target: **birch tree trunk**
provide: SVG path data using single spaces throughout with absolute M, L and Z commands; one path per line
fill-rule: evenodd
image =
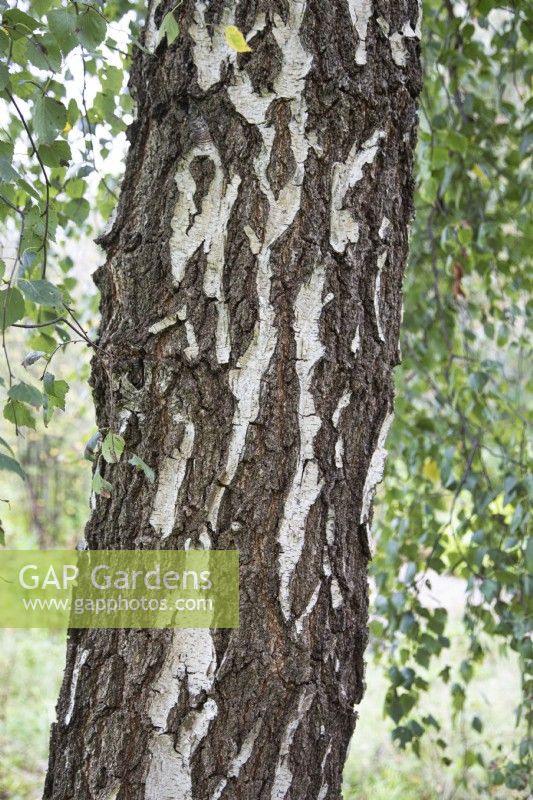
M 124 464 L 106 466 L 105 478 L 114 485 L 111 499 L 98 498 L 85 534 L 90 548 L 211 548 L 241 551 L 241 627 L 234 631 L 71 631 L 44 796 L 50 800 L 284 800 L 339 799 L 343 764 L 364 687 L 364 651 L 367 638 L 367 576 L 372 496 L 383 470 L 385 438 L 392 418 L 393 368 L 398 362 L 402 280 L 412 208 L 416 99 L 420 87 L 419 10 L 416 0 L 184 0 L 176 12 L 181 31 L 174 45 L 156 44 L 160 20 L 176 3 L 164 1 L 151 5 L 144 42 L 155 54 L 137 53 L 130 82 L 138 107 L 116 221 L 102 240 L 108 259 L 95 275 L 102 295 L 101 345 L 109 362 L 94 361 L 92 378 L 99 426 L 120 429 L 130 447 L 158 472 L 154 487 Z M 244 32 L 253 52 L 237 56 L 225 44 L 223 26 L 235 24 Z

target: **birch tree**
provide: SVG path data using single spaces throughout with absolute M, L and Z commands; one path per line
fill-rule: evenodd
M 114 431 L 157 474 L 153 485 L 126 463 L 99 464 L 99 482 L 110 489 L 96 495 L 85 537 L 90 549 L 236 549 L 240 552 L 241 625 L 235 630 L 74 630 L 70 633 L 65 674 L 52 733 L 45 799 L 152 800 L 339 799 L 343 762 L 355 722 L 354 707 L 363 697 L 373 493 L 383 474 L 386 436 L 393 416 L 393 370 L 400 360 L 401 289 L 412 209 L 416 100 L 420 87 L 420 10 L 415 0 L 372 3 L 368 0 L 181 1 L 151 2 L 146 27 L 131 70 L 130 87 L 137 116 L 129 131 L 130 146 L 116 216 L 100 241 L 107 258 L 94 277 L 101 294 L 101 326 L 93 360 L 92 381 L 99 430 Z

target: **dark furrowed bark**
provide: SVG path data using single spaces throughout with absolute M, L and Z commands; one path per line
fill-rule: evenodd
M 138 800 L 319 800 L 339 798 L 342 768 L 355 721 L 354 706 L 362 698 L 367 616 L 367 569 L 372 495 L 384 467 L 384 443 L 392 412 L 392 369 L 398 362 L 402 278 L 412 206 L 412 168 L 420 74 L 417 2 L 369 3 L 365 0 L 217 2 L 184 2 L 177 10 L 181 32 L 174 46 L 136 55 L 131 81 L 138 107 L 116 221 L 102 240 L 108 258 L 95 277 L 102 294 L 101 345 L 107 356 L 94 362 L 92 378 L 99 426 L 122 431 L 129 445 L 158 471 L 154 487 L 123 464 L 106 466 L 105 477 L 114 485 L 111 499 L 98 497 L 85 534 L 90 548 L 181 548 L 189 546 L 241 551 L 241 627 L 232 631 L 72 631 L 69 641 L 65 677 L 53 730 L 45 799 Z M 247 36 L 253 52 L 236 56 L 224 43 L 223 26 L 235 23 Z M 153 48 L 158 24 L 173 4 L 164 1 L 150 10 L 146 45 Z

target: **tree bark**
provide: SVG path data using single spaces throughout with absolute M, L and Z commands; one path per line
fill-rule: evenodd
M 367 638 L 367 569 L 372 496 L 383 470 L 385 437 L 392 417 L 393 368 L 399 361 L 401 287 L 412 208 L 416 99 L 420 88 L 419 9 L 416 0 L 211 0 L 185 0 L 176 10 L 181 32 L 174 45 L 155 44 L 158 24 L 176 2 L 164 0 L 150 7 L 144 42 L 155 54 L 137 52 L 130 82 L 138 107 L 116 220 L 102 240 L 108 259 L 95 275 L 101 294 L 101 358 L 94 359 L 92 379 L 99 426 L 121 431 L 130 447 L 158 471 L 154 487 L 127 465 L 107 465 L 104 477 L 114 485 L 111 499 L 97 497 L 85 536 L 91 549 L 206 547 L 241 551 L 241 626 L 237 630 L 71 631 L 44 795 L 46 799 L 149 800 L 333 800 L 340 797 L 342 770 L 364 684 L 364 651 Z M 253 52 L 237 56 L 225 44 L 223 27 L 233 23 L 245 33 Z

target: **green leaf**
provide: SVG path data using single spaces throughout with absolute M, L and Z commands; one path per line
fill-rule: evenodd
M 236 26 L 230 25 L 232 26 L 225 26 L 224 30 L 226 41 L 230 48 L 239 53 L 252 52 L 252 50 L 246 41 L 241 31 Z
M 465 227 L 460 227 L 457 233 L 459 242 L 464 245 L 469 245 L 472 240 L 472 229 Z
M 27 369 L 30 366 L 34 364 L 46 355 L 46 351 L 31 351 L 26 355 L 21 363 L 22 366 Z
M 416 720 L 412 720 L 407 724 L 414 737 L 419 738 L 424 734 L 424 728 Z
M 449 147 L 458 152 L 464 154 L 467 150 L 468 145 L 468 141 L 466 137 L 455 131 L 451 130 L 447 132 L 447 143 Z
M 525 552 L 526 565 L 528 572 L 533 572 L 533 537 L 528 537 L 526 544 L 526 554 Z
M 143 472 L 150 483 L 154 483 L 155 479 L 155 474 L 154 470 L 145 463 L 141 458 L 134 454 L 127 462 Z
M 3 23 L 8 25 L 10 29 L 13 28 L 12 37 L 15 40 L 22 36 L 26 37 L 26 36 L 39 27 L 39 22 L 24 12 L 17 8 L 13 8 L 4 12 L 3 17 Z
M 0 63 L 0 92 L 7 87 L 9 83 L 9 73 L 4 63 Z
M 34 36 L 26 41 L 27 51 L 27 58 L 29 62 L 39 69 L 45 71 L 60 72 L 62 60 L 60 51 L 54 39 L 50 35 L 44 36 Z
M 432 155 L 432 165 L 435 170 L 440 169 L 448 163 L 448 148 L 440 146 L 436 146 L 433 150 Z
M 43 384 L 48 401 L 51 406 L 65 410 L 65 397 L 69 390 L 69 384 L 63 380 L 57 380 L 53 374 L 47 372 L 43 378 Z
M 90 50 L 96 49 L 101 43 L 105 39 L 107 27 L 106 21 L 101 14 L 89 7 L 87 10 L 78 16 L 76 29 L 79 40 L 83 46 Z
M 72 128 L 77 121 L 80 115 L 80 111 L 76 102 L 73 98 L 68 102 L 67 113 L 67 127 L 69 124 Z
M 21 479 L 26 480 L 26 475 L 20 464 L 13 458 L 2 453 L 0 453 L 0 470 L 12 472 L 18 475 Z
M 64 140 L 57 140 L 50 145 L 44 144 L 39 147 L 39 154 L 44 164 L 51 167 L 67 167 L 69 164 L 72 157 L 69 144 Z
M 90 203 L 84 198 L 76 198 L 65 205 L 64 210 L 65 214 L 69 220 L 79 226 L 86 220 L 90 212 Z
M 63 129 L 67 120 L 67 112 L 65 106 L 59 101 L 54 98 L 38 95 L 34 103 L 32 119 L 35 132 L 40 143 L 51 144 L 55 138 L 57 133 Z
M 4 329 L 23 318 L 25 313 L 25 306 L 23 297 L 19 290 L 15 287 L 11 287 L 0 292 L 0 329 Z
M 8 392 L 8 396 L 13 400 L 31 405 L 37 408 L 41 407 L 43 404 L 43 395 L 38 389 L 27 383 L 22 382 L 11 387 Z
M 14 453 L 8 442 L 1 437 L 0 438 L 0 446 L 3 447 L 8 450 L 11 454 L 12 455 L 14 455 Z
M 18 427 L 28 427 L 34 429 L 36 428 L 36 422 L 27 405 L 12 399 L 9 399 L 4 408 L 3 416 L 7 420 Z
M 30 280 L 20 279 L 18 286 L 28 300 L 39 305 L 43 305 L 57 307 L 62 305 L 62 294 L 55 286 L 48 281 L 43 279 L 28 281 Z
M 479 733 L 481 733 L 483 729 L 483 724 L 481 720 L 478 716 L 474 716 L 472 720 L 472 728 L 478 732 Z
M 125 445 L 125 441 L 122 436 L 121 436 L 110 431 L 106 436 L 102 444 L 102 455 L 107 463 L 118 463 L 120 460 L 124 450 Z
M 62 9 L 55 9 L 50 11 L 47 16 L 49 27 L 63 53 L 66 54 L 76 47 L 77 41 L 75 34 L 76 20 L 76 15 L 74 9 L 66 8 Z
M 173 11 L 169 11 L 163 18 L 158 34 L 158 44 L 166 36 L 169 47 L 176 39 L 180 32 L 180 28 Z
M 107 498 L 111 497 L 112 486 L 109 482 L 102 477 L 97 468 L 97 470 L 94 474 L 92 481 L 92 489 L 95 493 Z

